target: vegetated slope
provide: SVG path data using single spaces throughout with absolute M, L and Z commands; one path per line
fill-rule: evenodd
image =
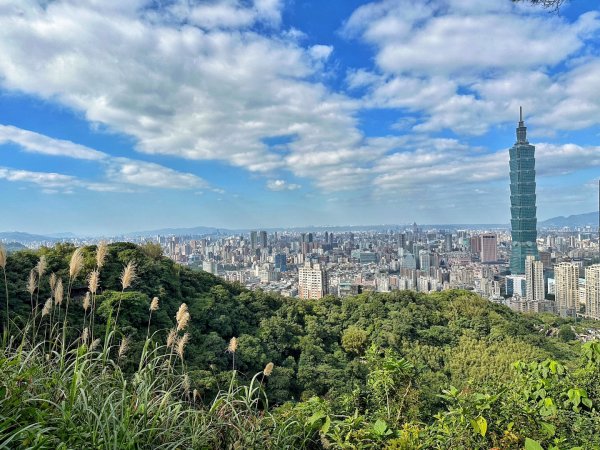
M 290 418 L 306 432 L 321 437 L 321 445 L 332 445 L 338 438 L 330 435 L 337 427 L 339 432 L 350 426 L 350 437 L 358 442 L 363 431 L 368 442 L 384 438 L 421 439 L 420 434 L 440 431 L 416 424 L 429 423 L 433 427 L 453 426 L 448 435 L 456 442 L 477 442 L 472 433 L 483 443 L 488 438 L 477 421 L 499 398 L 488 397 L 523 381 L 530 369 L 515 370 L 513 363 L 518 360 L 532 362 L 552 358 L 560 360 L 567 367 L 576 364 L 579 346 L 544 337 L 538 330 L 543 324 L 539 318 L 526 317 L 465 291 L 450 291 L 427 295 L 406 291 L 383 294 L 372 293 L 344 299 L 329 297 L 316 301 L 289 299 L 257 291 L 251 292 L 206 273 L 193 271 L 162 257 L 157 246 L 120 243 L 109 246 L 109 254 L 100 276 L 100 291 L 96 299 L 97 323 L 96 336 L 102 336 L 107 319 L 121 302 L 118 333 L 130 339 L 132 349 L 118 359 L 126 374 L 136 372 L 146 340 L 150 299 L 158 295 L 161 307 L 153 312 L 150 331 L 157 342 L 165 342 L 181 303 L 187 304 L 192 319 L 187 329 L 190 339 L 185 350 L 185 366 L 191 385 L 198 393 L 198 398 L 208 403 L 231 383 L 232 366 L 247 383 L 271 361 L 276 365 L 264 384 L 270 405 L 296 402 L 296 406 L 279 408 L 275 414 L 283 424 Z M 10 256 L 7 265 L 11 320 L 24 323 L 30 313 L 32 302 L 42 304 L 51 295 L 48 276 L 41 278 L 39 291 L 32 294 L 26 290 L 29 274 L 43 254 L 48 264 L 46 274 L 55 273 L 66 283 L 70 258 L 74 248 L 66 244 L 36 252 L 20 252 Z M 69 321 L 72 338 L 79 336 L 83 327 L 82 299 L 88 288 L 84 274 L 92 272 L 95 264 L 95 247 L 84 248 L 84 269 L 72 284 L 73 301 Z M 469 433 L 450 420 L 460 416 L 454 410 L 445 423 L 439 418 L 448 411 L 449 405 L 459 407 L 461 416 L 476 420 Z M 138 278 L 123 293 L 120 278 L 124 265 L 134 261 Z M 232 337 L 238 338 L 234 355 L 225 351 Z M 356 415 L 354 425 L 334 419 Z M 402 424 L 414 424 L 415 430 L 401 434 Z M 515 433 L 515 445 L 523 441 L 523 434 Z M 467 395 L 480 391 L 484 397 L 473 399 Z M 509 426 L 498 419 L 497 427 Z M 377 439 L 368 433 L 382 434 Z M 532 366 L 531 373 L 542 369 Z

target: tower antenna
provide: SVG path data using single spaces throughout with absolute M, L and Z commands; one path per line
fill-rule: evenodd
M 523 113 L 522 106 L 520 106 L 520 122 L 523 122 Z

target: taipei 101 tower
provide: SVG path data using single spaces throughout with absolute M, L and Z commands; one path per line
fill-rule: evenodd
M 510 269 L 512 274 L 525 274 L 525 260 L 528 255 L 538 257 L 537 240 L 536 197 L 535 166 L 535 147 L 527 141 L 526 133 L 527 129 L 524 124 L 522 111 L 520 107 L 520 121 L 516 130 L 517 141 L 509 151 L 510 157 L 510 173 L 512 248 L 510 260 Z

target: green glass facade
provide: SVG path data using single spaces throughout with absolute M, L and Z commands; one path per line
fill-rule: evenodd
M 510 158 L 511 226 L 512 241 L 510 263 L 511 274 L 525 274 L 525 260 L 527 255 L 538 257 L 537 242 L 536 194 L 535 169 L 535 147 L 528 142 L 526 136 L 526 128 L 521 117 L 517 131 L 517 143 L 509 150 Z

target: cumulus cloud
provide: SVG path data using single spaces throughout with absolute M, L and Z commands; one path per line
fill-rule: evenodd
M 44 135 L 12 126 L 0 125 L 0 145 L 7 143 L 13 143 L 28 152 L 54 156 L 61 156 L 84 160 L 98 161 L 104 170 L 104 175 L 110 183 L 99 183 L 83 181 L 71 176 L 52 173 L 33 172 L 21 170 L 4 169 L 2 178 L 11 181 L 24 181 L 40 185 L 50 189 L 67 185 L 71 187 L 83 187 L 87 189 L 100 192 L 119 191 L 131 191 L 130 185 L 155 188 L 184 189 L 202 188 L 208 186 L 207 182 L 194 174 L 181 172 L 153 163 L 114 156 L 65 140 L 55 139 Z
M 269 180 L 266 185 L 269 190 L 276 191 L 290 191 L 299 189 L 302 187 L 298 184 L 288 183 L 284 180 L 280 179 L 273 180 Z
M 482 135 L 493 125 L 513 120 L 519 103 L 525 105 L 528 112 L 533 115 L 532 123 L 550 128 L 577 129 L 600 123 L 598 112 L 600 97 L 583 94 L 598 92 L 599 68 L 596 61 L 572 63 L 566 71 L 552 70 L 558 65 L 588 52 L 587 47 L 597 38 L 600 27 L 600 11 L 587 12 L 571 23 L 561 16 L 553 16 L 506 2 L 478 2 L 474 0 L 436 0 L 416 4 L 408 0 L 384 0 L 366 4 L 356 10 L 342 28 L 345 35 L 364 40 L 376 47 L 375 69 L 360 68 L 349 72 L 347 82 L 350 87 L 366 87 L 369 91 L 364 105 L 368 107 L 403 108 L 421 114 L 422 120 L 414 126 L 415 131 L 430 133 L 448 129 L 460 134 Z

